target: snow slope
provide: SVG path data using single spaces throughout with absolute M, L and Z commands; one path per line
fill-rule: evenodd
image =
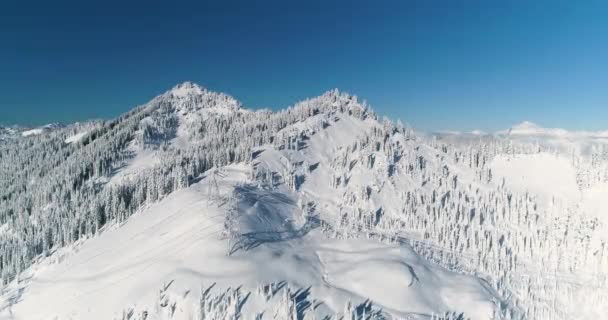
M 546 153 L 537 153 L 539 154 L 508 156 L 497 156 L 490 165 L 494 176 L 500 179 L 504 178 L 508 187 L 519 192 L 530 192 L 538 196 L 545 202 L 549 202 L 553 198 L 558 198 L 573 203 L 580 201 L 581 193 L 576 181 L 576 171 L 571 164 L 570 159 L 560 155 L 554 155 Z
M 202 284 L 217 283 L 219 287 L 244 285 L 252 290 L 260 283 L 286 281 L 295 286 L 310 287 L 311 294 L 325 305 L 318 313 L 340 312 L 347 301 L 360 303 L 370 298 L 377 306 L 394 315 L 420 317 L 449 310 L 458 310 L 475 319 L 488 319 L 493 310 L 492 293 L 479 279 L 447 271 L 422 259 L 408 246 L 383 244 L 373 240 L 325 240 L 318 229 L 299 234 L 297 225 L 286 225 L 287 220 L 296 220 L 300 212 L 293 200 L 284 194 L 270 192 L 247 186 L 247 166 L 237 165 L 219 170 L 218 175 L 210 175 L 188 188 L 177 192 L 134 216 L 127 222 L 77 246 L 74 253 L 66 255 L 60 263 L 42 263 L 22 277 L 23 281 L 9 289 L 9 299 L 4 300 L 2 317 L 10 319 L 104 319 L 119 318 L 122 311 L 134 305 L 139 310 L 153 310 L 158 298 L 157 290 L 170 282 L 168 293 L 176 297 L 177 309 L 174 319 L 191 319 L 196 310 L 197 293 Z M 221 238 L 228 194 L 235 187 L 243 197 L 241 211 L 245 212 L 240 227 L 248 233 L 258 233 L 259 241 L 264 243 L 251 249 L 227 256 L 228 240 Z M 209 185 L 215 177 L 223 199 L 210 201 Z M 260 309 L 254 305 L 242 315 L 248 320 Z M 281 241 L 271 238 L 282 233 L 295 233 Z M 281 215 L 272 219 L 272 213 Z
M 67 138 L 66 137 L 65 143 L 74 143 L 80 141 L 87 133 L 86 131 L 82 131 L 82 132 L 77 133 Z

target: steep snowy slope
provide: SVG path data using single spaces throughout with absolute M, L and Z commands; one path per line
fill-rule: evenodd
M 608 180 L 608 148 L 595 138 L 557 148 L 555 142 L 509 135 L 422 136 L 401 125 L 379 120 L 375 114 L 355 97 L 335 90 L 278 112 L 248 111 L 230 96 L 214 93 L 192 83 L 184 83 L 114 121 L 95 127 L 40 139 L 65 153 L 66 162 L 49 173 L 45 166 L 37 175 L 54 181 L 37 193 L 26 188 L 6 193 L 0 205 L 6 225 L 0 235 L 3 251 L 2 279 L 10 283 L 3 289 L 0 317 L 11 319 L 197 319 L 251 318 L 298 319 L 339 315 L 379 318 L 566 319 L 594 319 L 606 313 L 608 253 L 605 249 L 607 220 L 602 212 Z M 19 147 L 10 145 L 10 159 L 20 159 Z M 39 150 L 35 140 L 24 150 Z M 8 166 L 4 173 L 19 182 Z M 529 124 L 520 130 L 539 129 Z M 28 165 L 38 169 L 36 158 Z M 18 202 L 15 195 L 31 200 Z

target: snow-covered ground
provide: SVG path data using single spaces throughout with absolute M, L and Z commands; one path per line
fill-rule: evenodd
M 25 137 L 33 135 L 38 135 L 44 132 L 44 130 L 40 128 L 35 128 L 37 129 L 32 129 L 24 131 L 20 134 Z
M 576 181 L 576 172 L 569 159 L 564 156 L 545 153 L 537 153 L 539 154 L 508 156 L 497 156 L 490 165 L 493 175 L 499 180 L 505 178 L 506 185 L 515 191 L 524 193 L 529 192 L 536 195 L 545 202 L 551 201 L 552 197 L 567 201 L 571 203 L 575 203 L 581 200 L 581 193 Z
M 83 131 L 66 138 L 65 143 L 74 143 L 80 141 L 85 135 L 86 137 L 87 132 L 85 131 Z
M 112 177 L 109 181 L 110 184 L 115 184 L 120 183 L 124 179 L 128 179 L 142 173 L 144 170 L 152 168 L 159 163 L 160 160 L 157 156 L 156 150 L 152 149 L 143 149 L 136 147 L 132 147 L 130 151 L 131 151 L 132 157 L 127 160 L 124 166 L 118 168 L 117 172 Z
M 304 227 L 286 223 L 297 219 L 300 212 L 293 199 L 282 194 L 246 187 L 248 167 L 240 165 L 224 168 L 216 175 L 210 175 L 188 188 L 178 191 L 134 216 L 122 226 L 110 230 L 75 247 L 73 253 L 65 255 L 59 263 L 51 263 L 53 259 L 48 259 L 21 276 L 22 280 L 8 288 L 4 296 L 1 317 L 11 319 L 118 319 L 128 307 L 153 312 L 158 299 L 158 290 L 170 282 L 167 294 L 172 296 L 176 304 L 175 319 L 192 319 L 198 305 L 200 286 L 216 283 L 218 288 L 244 286 L 253 291 L 259 284 L 286 281 L 292 286 L 310 289 L 310 295 L 325 305 L 317 310 L 320 315 L 341 312 L 348 301 L 359 304 L 370 298 L 378 308 L 399 316 L 422 317 L 457 309 L 473 319 L 488 319 L 494 307 L 492 291 L 480 279 L 448 271 L 421 258 L 409 246 L 383 243 L 373 240 L 326 240 L 318 230 L 299 232 Z M 241 193 L 244 216 L 239 227 L 251 234 L 257 234 L 251 250 L 244 250 L 228 255 L 230 241 L 222 237 L 223 225 L 231 190 L 235 188 Z M 244 319 L 251 319 L 257 313 L 264 311 L 263 306 L 248 306 L 243 312 Z M 213 202 L 209 184 L 217 180 L 220 196 Z

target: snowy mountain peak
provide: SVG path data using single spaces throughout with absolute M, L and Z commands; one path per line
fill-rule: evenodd
M 360 103 L 357 96 L 349 94 L 349 93 L 338 90 L 340 89 L 335 88 L 327 91 L 319 97 L 317 98 L 323 99 L 327 99 L 332 100 L 336 102 L 340 102 L 344 104 L 348 104 L 357 105 L 362 107 L 365 104 Z
M 148 104 L 153 108 L 160 106 L 171 106 L 171 109 L 183 114 L 190 113 L 197 113 L 202 111 L 214 113 L 221 113 L 223 114 L 239 110 L 241 107 L 241 103 L 229 95 L 222 93 L 211 91 L 193 82 L 186 81 L 175 86 L 165 93 L 158 96 Z
M 302 101 L 293 106 L 296 108 L 302 107 L 306 108 L 312 106 L 319 107 L 326 110 L 337 110 L 341 112 L 347 112 L 351 115 L 367 117 L 378 118 L 375 114 L 369 107 L 365 101 L 360 101 L 358 97 L 345 92 L 342 92 L 337 89 L 332 89 L 319 96 Z
M 191 95 L 201 95 L 207 91 L 205 88 L 195 83 L 188 81 L 182 83 L 177 85 L 174 87 L 169 91 L 167 93 L 177 97 L 183 97 Z

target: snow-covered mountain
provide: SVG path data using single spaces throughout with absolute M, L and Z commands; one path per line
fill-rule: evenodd
M 379 120 L 374 112 L 354 96 L 334 90 L 277 112 L 248 110 L 232 97 L 185 82 L 114 120 L 73 125 L 27 137 L 7 140 L 0 148 L 0 270 L 4 284 L 0 304 L 0 319 L 321 319 L 325 317 L 364 319 L 595 319 L 607 314 L 608 216 L 604 210 L 608 193 L 608 146 L 600 136 L 589 134 L 563 144 L 565 132 L 543 129 L 528 123 L 494 134 L 483 133 L 422 135 L 403 125 Z M 559 137 L 559 144 L 546 137 Z

